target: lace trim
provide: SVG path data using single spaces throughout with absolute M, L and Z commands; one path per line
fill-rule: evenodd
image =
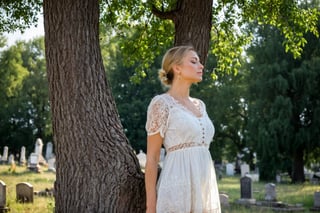
M 168 153 L 174 151 L 181 149 L 192 147 L 199 146 L 203 146 L 208 147 L 208 144 L 204 143 L 188 142 L 190 143 L 184 143 L 173 146 L 169 148 L 168 149 L 167 151 Z

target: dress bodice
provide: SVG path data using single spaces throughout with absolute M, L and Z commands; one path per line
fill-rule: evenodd
M 206 112 L 205 105 L 201 100 L 194 98 L 190 98 L 190 99 L 198 109 L 201 115 L 197 116 L 181 104 L 169 94 L 165 93 L 154 97 L 151 102 L 148 109 L 146 128 L 148 135 L 151 135 L 159 133 L 163 139 L 163 144 L 167 152 L 167 153 L 184 148 L 198 146 L 204 146 L 208 148 L 214 134 L 214 127 Z

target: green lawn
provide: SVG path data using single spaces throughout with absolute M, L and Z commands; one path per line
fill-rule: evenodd
M 11 170 L 10 166 L 6 165 L 0 165 L 0 179 L 6 184 L 7 194 L 7 205 L 10 209 L 10 213 L 52 213 L 54 206 L 54 197 L 40 197 L 35 194 L 33 204 L 22 204 L 16 202 L 16 195 L 15 188 L 17 183 L 23 182 L 27 182 L 33 185 L 34 191 L 41 191 L 47 188 L 52 188 L 55 180 L 55 174 L 44 169 L 42 173 L 37 173 L 31 172 L 25 167 L 16 166 L 14 171 Z M 302 184 L 276 184 L 276 189 L 278 201 L 282 201 L 283 203 L 296 204 L 302 204 L 306 211 L 303 212 L 309 212 L 309 208 L 313 206 L 313 200 L 314 192 L 320 190 L 320 185 L 313 185 L 308 183 Z M 220 180 L 218 180 L 218 184 L 220 193 L 226 193 L 229 197 L 230 207 L 222 207 L 222 213 L 246 213 L 250 212 L 255 213 L 270 213 L 274 211 L 266 209 L 256 208 L 252 208 L 236 205 L 235 203 L 240 197 L 240 176 L 235 176 L 233 177 L 224 177 Z M 253 197 L 258 201 L 264 199 L 265 187 L 266 182 L 253 182 Z
M 277 201 L 285 203 L 294 205 L 298 204 L 302 204 L 305 210 L 304 212 L 310 212 L 309 209 L 313 206 L 314 202 L 314 192 L 320 190 L 320 185 L 314 185 L 307 182 L 303 184 L 277 183 L 272 182 L 276 184 Z M 220 193 L 226 193 L 229 197 L 229 201 L 231 204 L 229 208 L 223 208 L 224 213 L 264 212 L 275 212 L 267 209 L 252 208 L 248 208 L 241 206 L 235 204 L 240 197 L 240 179 L 239 175 L 234 177 L 223 177 L 222 180 L 218 180 L 218 185 Z M 253 182 L 252 186 L 253 190 L 253 198 L 257 201 L 263 201 L 265 194 L 265 184 L 270 182 Z

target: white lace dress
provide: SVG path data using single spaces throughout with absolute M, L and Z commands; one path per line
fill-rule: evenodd
M 153 97 L 148 109 L 146 128 L 148 135 L 152 135 L 158 133 L 164 138 L 163 144 L 166 150 L 166 155 L 163 166 L 157 185 L 157 213 L 221 213 L 220 204 L 215 172 L 213 162 L 208 148 L 214 134 L 214 127 L 206 112 L 204 103 L 200 99 L 191 98 L 201 112 L 201 117 L 196 116 L 167 93 Z

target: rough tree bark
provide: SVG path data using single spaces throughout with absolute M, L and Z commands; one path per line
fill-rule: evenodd
M 44 15 L 46 58 L 49 86 L 49 90 L 53 121 L 53 133 L 56 152 L 56 156 L 55 211 L 60 213 L 85 212 L 143 212 L 145 207 L 145 194 L 143 176 L 138 161 L 123 132 L 116 107 L 106 77 L 99 46 L 99 0 L 45 0 L 44 5 Z
M 210 35 L 212 24 L 212 12 L 213 0 L 178 0 L 176 6 L 174 10 L 164 12 L 159 10 L 155 7 L 153 7 L 152 12 L 158 17 L 162 19 L 169 19 L 174 22 L 175 30 L 175 46 L 182 45 L 192 45 L 197 51 L 200 57 L 200 61 L 205 64 L 207 57 L 209 48 L 210 40 Z

